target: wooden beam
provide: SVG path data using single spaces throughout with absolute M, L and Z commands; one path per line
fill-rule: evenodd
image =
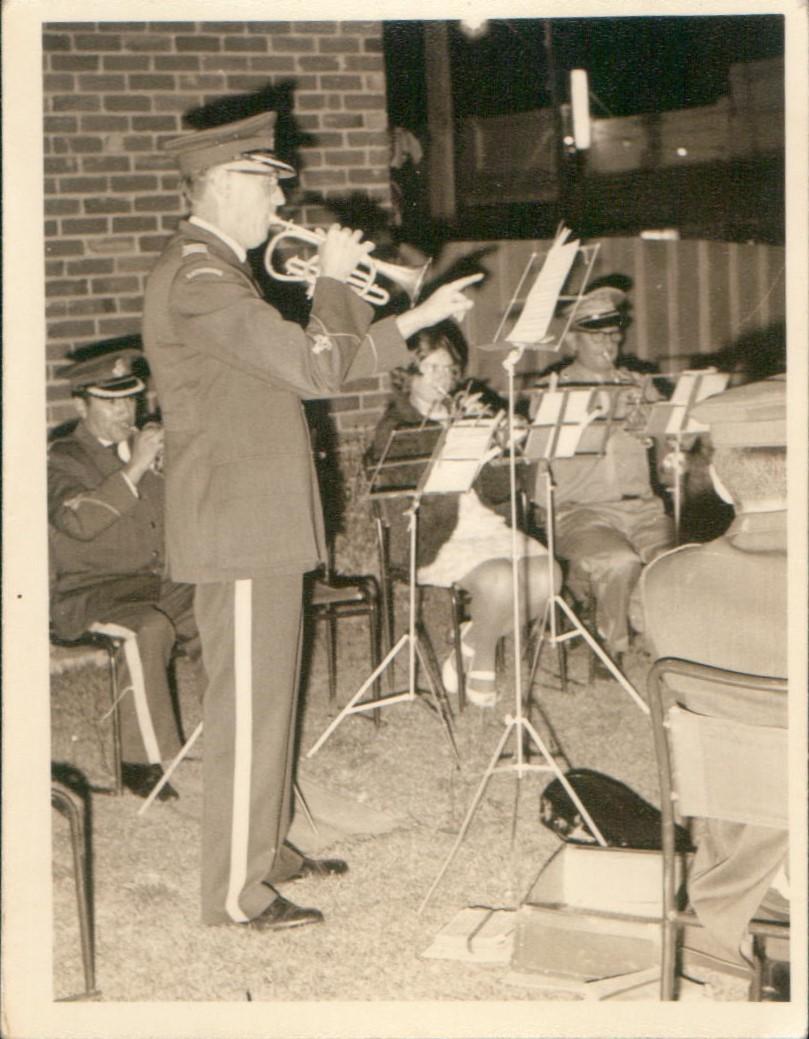
M 427 22 L 425 26 L 425 72 L 427 85 L 427 111 L 429 142 L 428 147 L 428 182 L 430 210 L 433 219 L 454 221 L 456 214 L 454 115 L 448 41 L 448 28 L 445 22 Z

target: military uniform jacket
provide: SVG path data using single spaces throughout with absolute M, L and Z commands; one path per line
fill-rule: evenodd
M 742 672 L 773 677 L 787 676 L 787 586 L 786 511 L 739 513 L 724 536 L 706 544 L 682 546 L 659 557 L 643 572 L 642 585 L 646 637 L 654 657 L 675 656 Z M 751 724 L 786 725 L 783 704 L 761 715 L 757 711 L 740 719 Z
M 408 353 L 393 317 L 379 322 L 369 331 L 372 309 L 344 285 L 330 278 L 317 279 L 308 327 L 285 321 L 261 296 L 249 269 L 221 238 L 184 220 L 147 280 L 143 330 L 144 346 L 157 387 L 165 431 L 167 567 L 173 580 L 203 583 L 308 571 L 325 556 L 322 514 L 302 399 L 336 392 L 345 380 L 370 376 L 406 362 Z
M 164 478 L 148 470 L 138 484 L 136 497 L 122 473 L 123 465 L 114 447 L 104 447 L 80 422 L 72 434 L 54 441 L 49 450 L 48 471 L 48 496 L 52 623 L 57 634 L 66 638 L 76 637 L 96 621 L 106 618 L 117 605 L 158 600 L 164 566 L 163 543 Z
M 787 588 L 786 511 L 739 514 L 725 535 L 709 543 L 678 548 L 652 562 L 641 577 L 646 633 L 654 657 L 676 656 L 731 670 L 773 677 L 787 676 Z M 702 820 L 689 883 L 690 900 L 702 922 L 727 949 L 736 952 L 746 928 L 786 856 L 788 839 L 786 831 L 711 819 Z M 744 724 L 787 727 L 786 696 L 734 689 L 732 718 Z M 717 714 L 715 690 L 700 687 L 697 681 L 670 678 L 678 699 L 696 713 Z

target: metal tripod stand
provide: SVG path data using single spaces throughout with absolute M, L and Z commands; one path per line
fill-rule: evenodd
M 460 760 L 445 692 L 432 657 L 424 648 L 428 642 L 421 623 L 417 618 L 416 595 L 416 553 L 418 513 L 421 495 L 419 491 L 414 495 L 409 511 L 409 620 L 408 629 L 323 732 L 306 754 L 310 759 L 320 748 L 343 720 L 349 715 L 391 706 L 398 703 L 418 701 L 424 703 L 424 694 L 416 686 L 416 658 L 420 662 L 428 678 L 428 703 L 442 724 L 445 735 L 458 765 Z M 383 697 L 369 700 L 362 699 L 366 692 L 406 648 L 408 653 L 408 683 L 404 689 Z
M 504 730 L 495 748 L 452 848 L 418 910 L 421 914 L 457 854 L 492 775 L 496 772 L 513 773 L 518 784 L 530 773 L 552 773 L 558 779 L 600 845 L 606 846 L 606 841 L 576 792 L 554 759 L 552 754 L 526 715 L 523 700 L 521 669 L 521 636 L 522 620 L 520 608 L 516 478 L 516 436 L 514 408 L 514 369 L 524 349 L 517 345 L 503 363 L 508 375 L 508 411 L 510 494 L 512 541 L 512 568 L 514 671 L 514 714 L 506 714 Z M 508 763 L 500 764 L 504 749 L 513 734 L 515 751 Z M 548 558 L 551 596 L 554 585 L 552 546 L 548 545 Z M 529 760 L 529 749 L 531 745 L 538 751 L 543 763 L 534 763 Z M 519 785 L 515 802 L 512 836 L 515 829 Z

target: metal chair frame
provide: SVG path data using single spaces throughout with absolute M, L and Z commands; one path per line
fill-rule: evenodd
M 71 648 L 79 647 L 103 650 L 107 654 L 109 675 L 109 693 L 113 760 L 113 792 L 117 797 L 123 794 L 121 723 L 119 700 L 120 695 L 117 656 L 123 640 L 118 637 L 98 632 L 87 631 L 75 639 L 62 639 L 51 632 L 50 641 L 55 646 Z
M 702 927 L 695 913 L 691 909 L 678 910 L 675 877 L 676 857 L 675 846 L 675 817 L 674 806 L 677 801 L 677 793 L 672 764 L 668 713 L 664 708 L 663 697 L 666 677 L 675 675 L 727 687 L 780 694 L 787 693 L 786 680 L 739 673 L 670 657 L 657 660 L 649 673 L 647 683 L 661 794 L 663 864 L 661 990 L 661 1000 L 668 1001 L 675 999 L 675 985 L 677 941 L 683 927 Z M 747 927 L 753 939 L 754 971 L 749 990 L 749 1001 L 760 1001 L 762 997 L 762 982 L 764 963 L 764 938 L 789 938 L 789 923 L 753 919 Z M 756 782 L 748 771 L 747 781 Z M 787 733 L 784 729 L 785 754 Z
M 335 574 L 329 566 L 314 579 L 309 607 L 315 620 L 324 620 L 326 624 L 326 644 L 328 663 L 329 701 L 334 702 L 337 694 L 337 622 L 340 618 L 356 616 L 367 616 L 369 631 L 369 650 L 371 669 L 375 671 L 380 659 L 381 635 L 381 600 L 379 584 L 373 575 L 347 575 Z M 375 723 L 379 723 L 378 713 L 374 712 Z M 374 695 L 379 694 L 377 684 Z
M 61 782 L 53 780 L 51 786 L 51 805 L 68 818 L 70 830 L 81 950 L 85 987 L 84 991 L 76 996 L 66 997 L 66 1001 L 97 997 L 95 970 L 95 950 L 90 876 L 86 848 L 85 806 L 81 796 Z

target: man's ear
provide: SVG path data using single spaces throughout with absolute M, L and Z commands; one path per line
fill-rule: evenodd
M 227 170 L 220 166 L 212 168 L 208 173 L 208 185 L 214 196 L 218 199 L 227 199 L 230 194 L 233 179 L 229 174 Z
M 88 412 L 88 406 L 86 400 L 82 397 L 75 397 L 73 401 L 76 410 L 81 420 L 86 419 Z

